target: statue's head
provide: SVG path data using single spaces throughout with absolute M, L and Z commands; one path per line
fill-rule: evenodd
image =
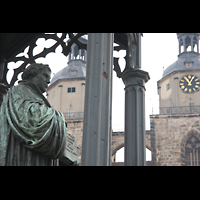
M 32 82 L 37 85 L 41 92 L 44 93 L 47 89 L 50 82 L 51 74 L 51 70 L 49 66 L 47 65 L 35 63 L 29 65 L 24 71 L 22 75 L 22 80 L 26 80 L 27 81 Z

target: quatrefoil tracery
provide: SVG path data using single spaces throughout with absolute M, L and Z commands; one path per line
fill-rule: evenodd
M 55 52 L 57 48 L 62 48 L 61 52 L 66 56 L 71 52 L 71 46 L 75 43 L 78 47 L 78 49 L 83 49 L 87 50 L 87 44 L 82 43 L 79 39 L 81 37 L 87 33 L 76 33 L 78 34 L 70 33 L 55 33 L 51 34 L 47 33 L 41 33 L 38 38 L 30 42 L 30 44 L 26 47 L 25 48 L 23 52 L 19 53 L 13 58 L 13 57 L 8 60 L 7 59 L 7 63 L 12 62 L 19 63 L 19 61 L 21 61 L 20 66 L 14 69 L 14 73 L 11 80 L 10 85 L 5 79 L 5 84 L 9 87 L 13 86 L 16 81 L 17 81 L 18 77 L 19 74 L 23 72 L 26 67 L 31 63 L 35 63 L 37 58 L 46 57 L 47 54 L 51 52 Z M 40 49 L 40 52 L 36 52 L 38 47 L 39 49 L 38 40 L 41 39 L 45 40 L 45 43 L 50 40 L 54 41 L 51 45 L 43 47 L 43 49 Z M 7 73 L 9 69 L 7 67 L 7 72 L 5 73 Z
M 81 37 L 87 34 L 88 33 L 41 33 L 37 38 L 30 42 L 28 46 L 24 48 L 24 51 L 7 60 L 6 63 L 13 62 L 18 63 L 17 67 L 15 68 L 14 69 L 14 73 L 11 80 L 10 85 L 6 79 L 3 83 L 9 87 L 13 86 L 16 81 L 17 81 L 19 76 L 30 63 L 35 63 L 38 58 L 46 57 L 49 53 L 58 51 L 62 53 L 66 56 L 71 52 L 71 46 L 75 43 L 78 47 L 78 49 L 83 49 L 87 50 L 87 44 L 84 43 L 80 41 Z M 121 78 L 121 74 L 127 69 L 130 67 L 129 64 L 129 56 L 128 43 L 126 47 L 126 45 L 122 45 L 115 41 L 114 46 L 114 51 L 118 52 L 122 50 L 126 50 L 126 55 L 124 56 L 114 57 L 114 69 L 117 75 L 117 77 Z M 120 64 L 120 59 L 123 60 L 122 57 L 123 57 L 125 61 L 124 63 L 125 67 L 121 67 Z M 40 40 L 41 40 L 45 41 L 45 45 L 42 46 L 44 47 L 39 47 Z M 46 42 L 48 41 L 53 41 L 50 45 Z M 7 74 L 9 69 L 5 68 Z

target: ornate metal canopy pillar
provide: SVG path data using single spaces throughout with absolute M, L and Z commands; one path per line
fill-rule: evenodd
M 145 152 L 146 147 L 145 138 L 146 140 L 145 133 L 145 84 L 149 79 L 148 73 L 140 69 L 134 68 L 136 69 L 131 69 L 127 70 L 122 74 L 122 78 L 125 85 L 125 165 L 130 166 L 146 166 L 146 156 Z
M 113 50 L 114 34 L 112 33 L 88 33 L 87 60 L 87 64 L 86 87 L 85 100 L 83 134 L 81 166 L 86 166 L 106 166 L 110 165 L 111 159 L 110 144 L 111 146 L 111 130 L 112 132 L 111 123 L 112 83 Z
M 128 36 L 128 62 L 129 66 L 121 75 L 122 78 L 125 85 L 125 166 L 146 166 L 146 158 L 145 127 L 145 84 L 150 78 L 147 72 L 140 69 L 141 67 L 141 35 L 139 32 L 134 39 L 132 33 L 128 33 L 127 38 Z
M 150 78 L 148 72 L 141 70 L 141 33 L 127 33 L 127 40 L 128 46 L 127 44 L 126 67 L 122 73 L 120 69 L 118 63 L 118 59 L 114 57 L 115 61 L 115 70 L 117 73 L 118 77 L 122 79 L 125 85 L 125 166 L 146 166 L 146 155 L 145 132 L 145 84 Z M 116 51 L 120 49 L 120 47 L 116 47 Z

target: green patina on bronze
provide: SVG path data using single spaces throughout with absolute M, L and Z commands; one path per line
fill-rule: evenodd
M 44 68 L 38 73 L 31 72 L 32 77 L 28 74 L 29 80 L 25 78 L 18 85 L 11 88 L 6 95 L 1 106 L 0 117 L 0 166 L 11 165 L 57 165 L 59 160 L 55 160 L 62 156 L 65 146 L 65 136 L 66 132 L 65 121 L 62 113 L 53 109 L 47 100 L 42 94 L 46 89 L 50 79 L 50 72 L 48 68 Z

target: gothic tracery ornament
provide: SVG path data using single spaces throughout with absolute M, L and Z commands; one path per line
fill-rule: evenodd
M 29 45 L 25 47 L 23 52 L 19 53 L 13 57 L 9 58 L 6 62 L 8 63 L 10 62 L 14 62 L 16 63 L 20 61 L 20 66 L 14 69 L 14 73 L 10 82 L 9 84 L 7 80 L 5 80 L 5 84 L 9 87 L 13 86 L 14 84 L 18 79 L 18 75 L 23 72 L 23 70 L 31 63 L 35 63 L 36 61 L 35 60 L 39 58 L 44 57 L 49 53 L 51 52 L 55 52 L 58 47 L 62 48 L 61 52 L 66 56 L 71 52 L 71 46 L 75 43 L 78 47 L 78 49 L 83 49 L 87 50 L 87 44 L 82 43 L 79 39 L 81 37 L 87 33 L 41 33 L 35 40 L 31 41 Z M 45 41 L 50 40 L 54 40 L 53 45 L 44 47 L 39 53 L 36 53 L 35 49 L 38 48 L 37 41 L 37 40 L 43 38 Z M 9 70 L 7 67 L 6 70 L 6 74 L 7 74 Z

